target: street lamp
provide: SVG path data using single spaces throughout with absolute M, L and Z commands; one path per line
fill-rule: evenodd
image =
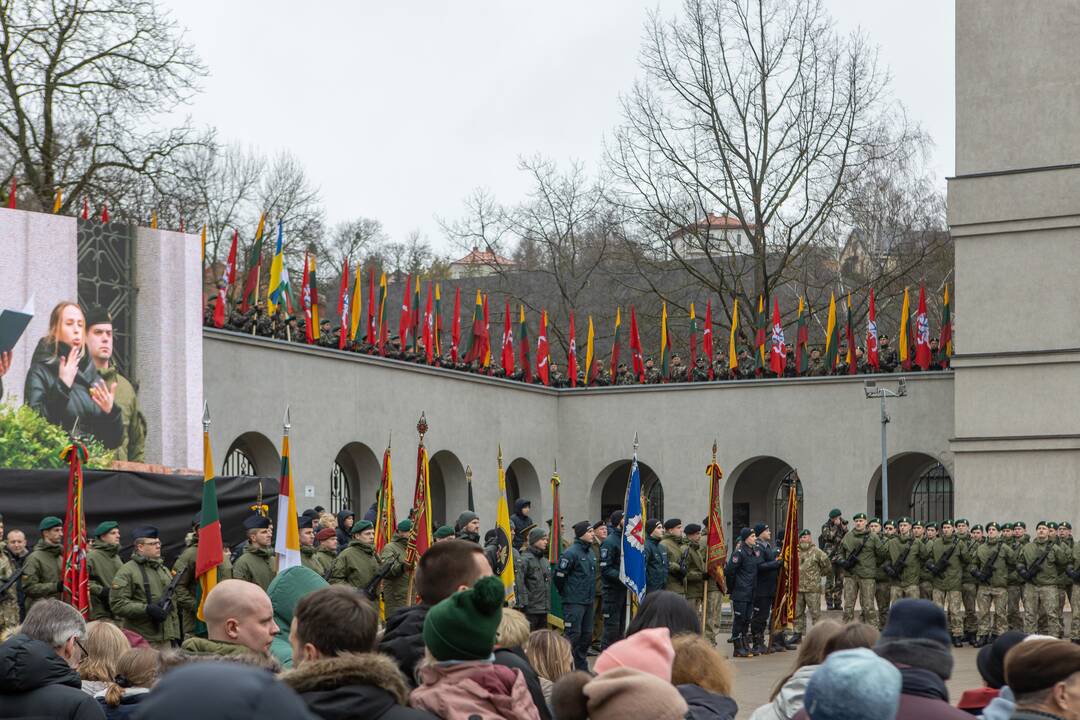
M 875 380 L 864 380 L 864 392 L 867 399 L 880 399 L 881 435 L 881 481 L 882 503 L 882 521 L 889 518 L 888 501 L 887 433 L 887 425 L 890 419 L 886 411 L 886 397 L 898 398 L 906 396 L 906 379 L 902 377 L 898 380 L 897 390 L 893 391 L 879 386 Z

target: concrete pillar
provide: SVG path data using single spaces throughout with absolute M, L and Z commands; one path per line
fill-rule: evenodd
M 950 446 L 955 455 L 956 511 L 961 516 L 1005 520 L 1074 519 L 1080 510 L 1080 298 L 1080 138 L 1075 119 L 1080 116 L 1080 43 L 1076 43 L 1076 4 L 1074 0 L 956 0 L 956 177 L 949 179 L 949 221 L 955 241 L 956 286 L 955 433 Z

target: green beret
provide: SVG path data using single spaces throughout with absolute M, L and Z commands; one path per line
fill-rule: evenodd
M 854 515 L 852 519 L 855 520 L 861 520 L 859 519 L 865 520 L 867 519 L 867 515 L 865 513 L 859 512 Z
M 898 525 L 903 523 L 912 524 L 912 521 L 910 517 L 906 516 L 902 516 L 896 521 Z
M 43 531 L 58 527 L 63 527 L 63 521 L 59 518 L 55 516 L 45 516 L 40 522 L 38 526 L 39 531 Z
M 913 527 L 925 527 L 924 523 L 920 520 L 915 520 L 912 524 Z
M 1047 521 L 1045 524 L 1047 525 L 1048 529 L 1055 530 L 1057 529 L 1057 523 L 1053 521 Z
M 374 527 L 372 522 L 367 520 L 356 521 L 349 531 L 351 535 L 355 535 L 367 530 L 371 529 Z
M 1026 524 L 1021 520 L 1022 521 L 1017 521 L 1013 523 L 1014 530 L 1016 528 L 1022 528 L 1026 530 Z
M 404 519 L 398 523 L 396 528 L 399 533 L 408 533 L 412 531 L 413 525 L 412 521 L 409 519 Z
M 434 531 L 434 539 L 442 539 L 454 536 L 454 531 L 452 527 L 447 525 L 443 525 L 438 528 Z
M 1012 530 L 1013 528 L 1013 524 L 1009 522 L 1005 522 L 1005 523 L 1000 524 L 999 529 L 1004 530 Z
M 973 531 L 977 530 L 982 531 L 984 527 L 980 524 L 975 524 L 971 526 L 971 530 Z
M 1060 523 L 1059 523 L 1058 527 L 1070 530 L 1072 529 L 1071 525 L 1068 521 L 1064 521 Z
M 925 524 L 925 528 L 929 529 L 933 529 L 937 530 L 939 525 L 935 522 L 928 522 Z
M 869 523 L 873 524 L 874 523 L 881 524 L 881 519 L 875 516 L 869 519 Z
M 891 527 L 895 528 L 896 526 L 896 522 L 891 519 L 884 521 L 883 527 Z
M 1000 530 L 1001 526 L 996 522 L 991 521 L 986 524 L 985 528 L 987 531 L 991 529 Z
M 837 508 L 833 508 L 829 513 L 829 520 L 833 519 L 842 515 L 841 510 Z
M 940 525 L 943 529 L 946 525 L 950 526 L 954 526 L 953 520 L 949 519 L 943 519 L 940 524 Z
M 118 523 L 114 521 L 104 521 L 97 526 L 91 535 L 96 538 L 101 536 L 109 532 L 114 529 L 118 528 Z
M 799 536 L 800 538 L 806 536 L 812 536 L 812 532 L 808 529 L 804 529 L 800 532 Z
M 957 518 L 954 524 L 957 525 L 963 524 L 966 525 L 970 525 L 970 524 L 966 518 Z

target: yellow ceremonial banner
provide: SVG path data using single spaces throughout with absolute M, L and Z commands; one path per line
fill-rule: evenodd
M 504 599 L 506 603 L 512 604 L 515 598 L 515 581 L 514 564 L 512 554 L 513 536 L 508 508 L 501 448 L 500 444 L 498 454 L 498 489 L 499 493 L 497 509 L 496 538 L 497 547 L 493 574 L 501 578 L 504 586 Z

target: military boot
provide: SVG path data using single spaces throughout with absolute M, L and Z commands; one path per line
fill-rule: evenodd
M 980 648 L 990 644 L 989 636 L 985 635 L 978 637 L 973 644 L 973 647 Z
M 755 655 L 761 655 L 768 654 L 772 651 L 764 643 L 763 635 L 758 635 L 756 634 L 752 636 L 752 645 L 749 651 Z
M 963 643 L 962 636 L 958 635 L 951 636 L 953 646 L 956 648 L 960 648 L 963 647 Z
M 740 658 L 753 657 L 752 653 L 747 648 L 746 640 L 740 636 L 735 638 L 731 638 L 734 646 L 733 657 Z
M 769 648 L 769 652 L 782 652 L 787 650 L 788 648 L 784 641 L 783 636 L 779 633 L 772 636 Z

